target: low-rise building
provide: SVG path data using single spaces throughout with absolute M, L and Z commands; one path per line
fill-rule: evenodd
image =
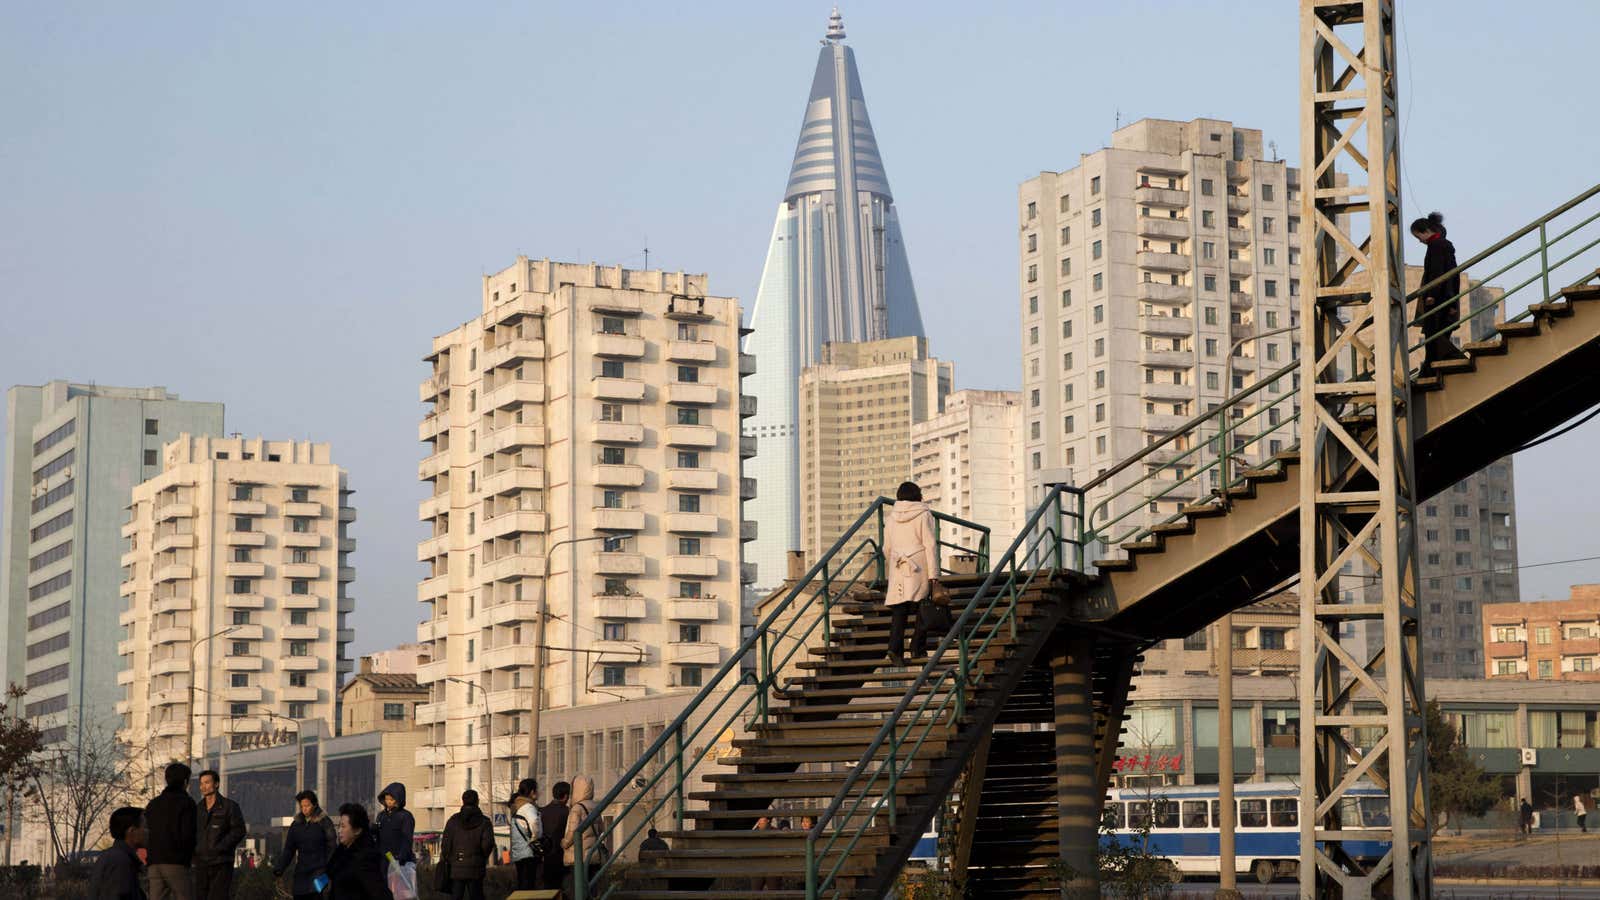
M 382 673 L 373 671 L 370 657 L 363 657 L 361 670 L 340 689 L 340 734 L 355 734 L 370 731 L 408 731 L 415 727 L 416 707 L 429 701 L 429 690 L 418 683 L 414 673 Z
M 1022 462 L 1021 396 L 1017 391 L 961 390 L 947 395 L 942 412 L 911 426 L 912 479 L 921 486 L 926 501 L 937 511 L 991 527 L 991 557 L 1003 552 L 1020 531 L 1026 515 L 1026 485 Z M 966 532 L 954 537 L 957 543 L 970 544 L 973 534 Z
M 1482 607 L 1484 645 L 1485 677 L 1496 679 L 1584 681 L 1600 681 L 1600 584 L 1572 585 L 1569 599 L 1488 604 Z

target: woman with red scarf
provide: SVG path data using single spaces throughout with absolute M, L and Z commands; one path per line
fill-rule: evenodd
M 1461 317 L 1459 294 L 1461 290 L 1461 274 L 1456 272 L 1429 287 L 1434 281 L 1456 269 L 1457 264 L 1454 245 L 1447 240 L 1442 215 L 1436 211 L 1426 217 L 1417 219 L 1410 226 L 1411 234 L 1427 246 L 1421 283 L 1427 288 L 1420 299 L 1417 313 L 1418 325 L 1426 336 L 1425 357 L 1421 374 L 1431 374 L 1434 364 L 1439 360 L 1463 358 L 1463 354 L 1453 343 L 1451 335 Z

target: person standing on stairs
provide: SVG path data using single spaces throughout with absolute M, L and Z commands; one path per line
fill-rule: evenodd
M 1419 299 L 1416 315 L 1423 336 L 1434 335 L 1426 341 L 1421 375 L 1430 375 L 1437 361 L 1464 358 L 1462 351 L 1455 346 L 1451 335 L 1461 315 L 1459 295 L 1461 291 L 1461 274 L 1457 273 L 1427 290 Z M 1426 246 L 1421 284 L 1425 286 L 1457 267 L 1455 248 L 1447 239 L 1442 214 L 1433 211 L 1427 217 L 1416 219 L 1410 226 L 1411 233 Z
M 930 617 L 930 584 L 937 570 L 937 550 L 932 512 L 922 500 L 922 493 L 917 483 L 906 481 L 897 488 L 896 501 L 885 528 L 884 552 L 888 568 L 888 582 L 884 599 L 892 612 L 887 651 L 889 659 L 897 666 L 905 666 L 904 635 L 907 619 L 915 606 L 918 612 L 912 647 L 914 654 L 922 654 L 927 622 Z

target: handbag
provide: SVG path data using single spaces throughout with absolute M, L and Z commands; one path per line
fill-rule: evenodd
M 951 593 L 941 580 L 935 579 L 930 581 L 929 592 L 929 599 L 936 605 L 948 609 L 952 602 Z
M 451 888 L 451 880 L 449 874 L 449 863 L 441 858 L 434 866 L 433 888 L 437 893 L 448 894 Z

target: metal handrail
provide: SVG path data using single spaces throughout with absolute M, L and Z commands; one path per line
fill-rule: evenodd
M 828 640 L 831 607 L 862 584 L 882 582 L 885 572 L 882 544 L 884 510 L 894 502 L 882 497 L 875 499 L 761 621 L 751 636 L 745 639 L 703 687 L 580 823 L 575 856 L 574 890 L 578 900 L 586 900 L 617 857 L 615 838 L 623 833 L 630 813 L 643 809 L 648 813 L 620 841 L 630 845 L 669 803 L 675 803 L 675 816 L 681 827 L 688 785 L 694 769 L 714 751 L 710 744 L 696 752 L 692 743 L 708 731 L 716 735 L 745 721 L 745 715 L 755 708 L 747 724 L 769 722 L 771 692 L 782 689 L 777 673 L 804 648 L 807 640 L 820 628 Z M 980 571 L 986 568 L 990 529 L 964 519 L 934 511 L 936 529 L 944 526 L 977 530 Z M 611 854 L 591 872 L 582 848 L 583 836 L 597 829 L 601 842 L 612 837 Z M 642 782 L 642 787 L 604 824 L 604 816 L 625 790 Z M 652 799 L 648 793 L 665 781 L 671 785 L 662 798 Z M 748 659 L 757 664 L 756 678 L 739 671 Z M 876 518 L 876 535 L 864 535 L 861 530 Z M 737 704 L 731 703 L 742 688 L 755 688 Z M 806 617 L 805 612 L 820 604 L 821 615 Z M 772 645 L 789 639 L 787 652 Z M 948 543 L 965 554 L 972 550 Z

